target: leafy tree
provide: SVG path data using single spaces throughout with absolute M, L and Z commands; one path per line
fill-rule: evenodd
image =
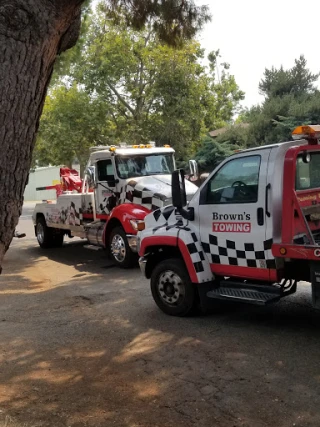
M 203 80 L 204 71 L 197 61 L 203 54 L 198 44 L 191 42 L 178 50 L 162 44 L 149 28 L 140 33 L 132 30 L 125 30 L 123 23 L 116 26 L 105 23 L 105 17 L 100 14 L 99 27 L 96 23 L 95 33 L 89 35 L 90 43 L 75 77 L 86 89 L 91 95 L 95 94 L 109 105 L 116 131 L 113 136 L 113 141 L 121 139 L 133 142 L 142 142 L 152 139 L 156 139 L 163 143 L 170 143 L 174 140 L 179 149 L 179 128 L 181 135 L 187 137 L 186 143 L 190 143 L 193 129 L 186 119 L 199 116 L 200 92 L 198 85 L 199 76 Z M 182 119 L 187 123 L 187 130 L 183 128 Z M 103 31 L 107 25 L 108 31 Z
M 89 30 L 82 40 L 82 55 L 75 57 L 76 62 L 69 61 L 69 66 L 60 77 L 61 82 L 77 82 L 88 94 L 106 105 L 108 113 L 108 128 L 104 129 L 104 143 L 114 143 L 122 140 L 132 143 L 138 143 L 154 140 L 160 144 L 171 144 L 177 151 L 178 158 L 186 158 L 199 144 L 202 136 L 215 125 L 222 126 L 230 119 L 243 95 L 236 84 L 233 76 L 229 76 L 226 64 L 220 65 L 223 69 L 219 82 L 216 77 L 216 70 L 219 52 L 215 52 L 215 60 L 211 59 L 209 72 L 201 63 L 204 53 L 197 42 L 191 41 L 185 43 L 177 49 L 163 44 L 148 25 L 140 32 L 127 28 L 124 16 L 119 17 L 117 25 L 110 23 L 104 4 L 99 4 L 98 13 L 89 18 Z M 62 161 L 60 154 L 54 163 Z M 61 153 L 61 149 L 53 152 Z M 78 126 L 74 121 L 73 126 Z
M 227 157 L 234 154 L 235 150 L 239 149 L 239 146 L 228 140 L 216 139 L 206 136 L 203 140 L 199 149 L 196 154 L 195 158 L 198 162 L 200 171 L 203 172 L 210 172 L 217 166 Z
M 75 159 L 79 160 L 81 176 L 89 156 L 89 148 L 93 146 L 104 142 L 104 131 L 108 124 L 108 112 L 105 104 L 98 99 L 91 97 L 84 91 L 75 84 L 69 88 L 63 86 L 59 86 L 53 89 L 47 97 L 42 116 L 36 147 L 36 157 L 42 164 L 49 163 L 56 165 L 65 164 L 70 167 Z
M 147 21 L 151 24 L 151 28 L 152 32 L 158 35 L 160 40 L 171 46 L 175 46 L 182 45 L 186 39 L 192 39 L 203 25 L 210 20 L 209 10 L 208 6 L 196 6 L 193 0 L 186 1 L 184 0 L 167 0 L 163 1 L 155 0 L 111 0 L 107 1 L 103 1 L 104 9 L 108 16 L 117 24 L 121 16 L 125 17 L 126 25 L 138 30 L 143 30 Z
M 1 62 L 0 67 L 1 119 L 1 132 L 0 139 L 2 151 L 1 164 L 1 174 L 2 186 L 0 198 L 2 208 L 0 212 L 0 265 L 9 246 L 22 208 L 23 196 L 32 159 L 32 152 L 47 89 L 57 55 L 70 48 L 75 44 L 79 35 L 82 0 L 53 0 L 49 1 L 29 0 L 5 0 L 0 3 L 0 44 Z M 142 28 L 149 19 L 153 22 L 153 27 L 161 39 L 173 44 L 180 43 L 182 38 L 190 36 L 208 18 L 207 9 L 195 7 L 193 0 L 165 0 L 159 3 L 152 0 L 128 0 L 110 1 L 115 18 L 118 7 L 131 12 L 131 23 Z
M 54 66 L 53 74 L 50 82 L 50 86 L 52 87 L 60 82 L 61 76 L 65 76 L 68 75 L 71 68 L 74 64 L 78 63 L 81 57 L 81 54 L 84 47 L 91 20 L 92 12 L 92 0 L 85 0 L 82 5 L 81 18 L 81 26 L 78 39 L 76 45 L 59 55 L 56 60 Z
M 221 58 L 220 51 L 213 51 L 208 55 L 211 81 L 210 82 L 210 88 L 213 95 L 209 102 L 209 111 L 213 109 L 216 113 L 216 116 L 208 115 L 206 123 L 208 129 L 216 129 L 231 121 L 239 109 L 239 102 L 244 99 L 245 93 L 239 89 L 234 76 L 229 74 L 230 65 L 225 62 L 219 63 L 219 58 Z M 210 102 L 214 103 L 210 107 Z
M 275 97 L 281 97 L 288 95 L 299 96 L 314 92 L 315 88 L 314 84 L 319 79 L 320 74 L 312 74 L 307 67 L 307 61 L 302 54 L 298 59 L 295 60 L 295 64 L 290 70 L 284 70 L 282 66 L 277 70 L 274 66 L 270 69 L 265 69 L 264 77 L 259 84 L 260 93 L 266 97 L 267 100 Z
M 274 68 L 265 70 L 264 76 L 259 85 L 259 88 L 265 99 L 262 105 L 253 107 L 242 115 L 242 119 L 250 123 L 248 142 L 248 146 L 275 143 L 291 139 L 291 132 L 296 126 L 304 124 L 318 123 L 319 119 L 320 105 L 320 92 L 316 89 L 315 84 L 320 74 L 313 74 L 307 67 L 307 63 L 304 57 L 300 56 L 295 62 L 294 66 L 286 71 L 282 66 L 278 69 Z

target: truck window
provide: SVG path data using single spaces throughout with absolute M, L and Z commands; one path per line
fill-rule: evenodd
M 243 157 L 231 160 L 221 167 L 221 168 L 211 179 L 208 183 L 205 197 L 204 204 L 223 204 L 246 203 L 255 203 L 258 199 L 258 193 L 259 173 L 261 160 L 260 156 L 256 155 L 254 156 Z
M 105 160 L 101 160 L 97 162 L 98 181 L 112 181 L 115 179 L 114 172 L 114 168 L 111 159 L 107 159 Z
M 131 157 L 121 156 L 116 157 L 116 163 L 118 174 L 121 179 L 125 179 L 135 177 L 155 175 L 166 174 L 171 174 L 174 169 L 174 162 L 172 154 L 149 154 L 151 155 L 129 156 Z
M 304 163 L 302 159 L 302 155 L 297 157 L 296 174 L 296 190 L 302 190 L 320 188 L 320 153 L 310 153 L 310 163 Z

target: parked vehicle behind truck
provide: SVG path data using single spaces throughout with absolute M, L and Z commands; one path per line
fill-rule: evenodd
M 275 302 L 286 296 L 296 292 L 298 281 L 312 282 L 312 300 L 315 307 L 320 307 L 320 148 L 319 144 L 320 126 L 300 126 L 293 133 L 293 141 L 244 150 L 226 159 L 212 172 L 187 205 L 183 171 L 174 171 L 172 179 L 173 205 L 164 207 L 146 216 L 144 230 L 139 233 L 140 265 L 145 276 L 150 279 L 152 295 L 157 305 L 167 314 L 181 316 L 189 314 L 199 302 L 205 308 L 211 300 L 238 301 L 262 305 Z
M 53 202 L 45 202 L 36 205 L 33 214 L 35 233 L 41 248 L 58 247 L 63 244 L 64 236 L 76 236 L 87 239 L 91 245 L 99 246 L 107 249 L 116 265 L 125 268 L 132 266 L 137 260 L 137 250 L 136 235 L 145 216 L 152 211 L 172 203 L 171 198 L 171 174 L 175 168 L 174 150 L 170 146 L 156 147 L 154 143 L 129 146 L 123 143 L 119 146 L 93 147 L 83 181 L 79 176 L 77 171 L 66 168 L 60 168 L 61 184 L 57 186 L 38 187 L 39 190 L 57 188 L 57 200 Z M 190 182 L 186 182 L 187 197 L 190 199 L 197 190 L 197 186 Z M 195 161 L 190 161 L 192 175 L 196 178 L 197 174 Z

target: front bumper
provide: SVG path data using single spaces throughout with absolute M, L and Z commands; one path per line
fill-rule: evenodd
M 133 252 L 137 253 L 138 251 L 138 246 L 137 235 L 131 235 L 127 234 L 127 240 L 130 248 Z
M 140 257 L 139 259 L 139 263 L 140 269 L 142 274 L 146 277 L 146 270 L 147 258 L 145 257 Z

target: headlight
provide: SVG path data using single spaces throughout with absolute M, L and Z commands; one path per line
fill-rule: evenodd
M 145 228 L 145 224 L 144 220 L 138 220 L 132 219 L 131 218 L 130 223 L 132 227 L 135 231 L 143 231 Z

